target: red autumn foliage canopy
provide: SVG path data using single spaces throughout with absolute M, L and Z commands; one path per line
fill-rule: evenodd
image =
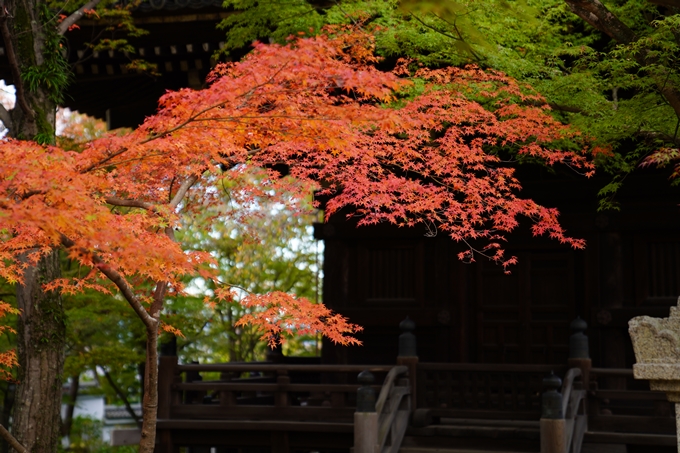
M 557 145 L 577 136 L 551 117 L 542 99 L 502 74 L 473 68 L 420 71 L 414 76 L 423 82 L 412 84 L 404 65 L 394 72 L 376 70 L 370 37 L 358 32 L 337 31 L 331 36 L 292 40 L 287 46 L 258 44 L 243 62 L 221 65 L 212 72 L 208 89 L 171 91 L 161 98 L 159 111 L 127 136 L 107 136 L 89 143 L 80 153 L 9 139 L 0 143 L 0 277 L 12 282 L 20 281 L 24 267 L 52 249 L 62 247 L 90 271 L 80 278 L 50 282 L 45 288 L 67 293 L 88 288 L 107 293 L 115 285 L 130 302 L 131 296 L 142 302 L 136 312 L 149 311 L 151 294 L 142 289 L 145 282 L 166 282 L 172 293 L 183 291 L 182 276 L 189 274 L 213 279 L 213 261 L 208 253 L 186 252 L 173 239 L 173 229 L 179 227 L 182 218 L 220 201 L 219 183 L 226 178 L 237 180 L 247 166 L 289 165 L 292 177 L 316 182 L 328 201 L 326 209 L 329 215 L 344 209 L 359 217 L 359 224 L 389 223 L 400 226 L 426 225 L 447 233 L 456 241 L 485 240 L 480 250 L 504 266 L 515 260 L 504 256 L 499 242 L 524 216 L 532 220 L 534 234 L 545 234 L 578 248 L 583 242 L 567 236 L 557 221 L 557 212 L 518 196 L 520 185 L 506 157 L 524 156 L 592 171 L 592 165 L 578 152 L 558 149 Z M 271 340 L 282 330 L 320 331 L 336 342 L 350 343 L 356 327 L 340 316 L 307 301 L 278 293 L 248 297 L 244 303 L 261 309 L 246 320 L 266 329 Z M 241 199 L 288 184 L 273 173 L 266 187 L 238 184 L 232 189 Z M 215 297 L 230 298 L 228 287 Z

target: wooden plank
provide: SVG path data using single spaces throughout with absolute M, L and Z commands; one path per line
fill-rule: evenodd
M 676 432 L 675 423 L 675 418 L 669 417 L 654 417 L 623 415 L 590 415 L 588 419 L 588 430 L 594 432 L 618 432 L 637 433 L 660 434 L 671 434 Z
M 677 440 L 675 435 L 648 434 L 630 433 L 596 432 L 587 431 L 584 436 L 584 442 L 593 443 L 624 444 L 663 446 L 677 446 Z

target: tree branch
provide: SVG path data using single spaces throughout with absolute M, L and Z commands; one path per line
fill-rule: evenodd
M 104 199 L 107 204 L 124 207 L 134 207 L 144 209 L 155 213 L 159 213 L 157 206 L 151 203 L 132 199 L 124 199 L 117 197 L 107 197 Z M 198 180 L 198 176 L 191 176 L 182 183 L 175 195 L 171 200 L 169 204 L 172 209 L 176 208 L 184 197 L 192 185 Z
M 150 316 L 123 276 L 112 268 L 109 264 L 105 263 L 99 256 L 87 250 L 82 251 L 90 256 L 97 269 L 101 272 L 112 282 L 116 285 L 121 293 L 148 329 L 156 329 L 158 321 Z M 67 248 L 72 248 L 76 245 L 74 241 L 62 234 L 61 239 L 62 245 Z
M 129 199 L 124 199 L 116 197 L 106 197 L 105 200 L 106 203 L 111 205 L 123 207 L 134 207 L 143 209 L 148 210 L 153 212 L 157 212 L 156 206 L 150 203 L 137 200 Z
M 6 53 L 11 71 L 15 88 L 15 92 L 17 104 L 32 123 L 35 119 L 35 113 L 28 103 L 26 99 L 19 69 L 19 64 L 15 54 L 12 42 L 12 37 L 7 22 L 7 11 L 4 5 L 0 13 L 0 29 L 5 45 Z
M 57 32 L 61 35 L 64 35 L 72 25 L 73 25 L 79 20 L 80 20 L 85 13 L 85 11 L 94 9 L 102 0 L 90 0 L 90 1 L 75 11 L 69 16 L 62 21 L 57 28 Z
M 19 453 L 30 453 L 28 449 L 18 442 L 16 438 L 2 425 L 0 423 L 0 436 L 7 441 L 9 445 Z
M 170 203 L 170 206 L 174 209 L 177 207 L 188 191 L 198 179 L 198 176 L 192 175 L 184 181 L 178 190 L 174 197 Z
M 621 44 L 626 44 L 631 42 L 637 40 L 635 33 L 612 13 L 598 0 L 565 0 L 572 11 L 595 28 L 606 34 Z

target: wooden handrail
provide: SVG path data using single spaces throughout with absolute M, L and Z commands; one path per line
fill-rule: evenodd
M 387 365 L 316 365 L 274 364 L 256 364 L 252 365 L 246 364 L 238 364 L 223 363 L 219 364 L 193 364 L 177 365 L 179 372 L 191 371 L 202 372 L 267 372 L 272 373 L 277 371 L 315 373 L 331 372 L 340 373 L 358 373 L 364 370 L 368 370 L 372 372 L 388 372 L 394 367 Z
M 582 370 L 579 368 L 570 368 L 563 381 L 562 392 L 562 409 L 565 419 L 566 437 L 566 447 L 565 451 L 568 453 L 580 453 L 584 435 L 587 428 L 587 417 L 585 413 L 579 414 L 579 409 L 581 402 L 586 396 L 586 391 L 582 389 L 578 390 L 573 389 L 576 377 L 582 376 Z
M 398 366 L 391 368 L 386 377 L 376 403 L 376 412 L 380 414 L 382 413 L 386 401 L 392 390 L 395 381 L 398 376 L 406 374 L 408 372 L 408 368 L 404 366 Z
M 210 390 L 221 391 L 247 391 L 274 392 L 278 391 L 299 392 L 306 392 L 310 391 L 323 392 L 355 392 L 361 386 L 357 384 L 318 384 L 314 383 L 296 384 L 262 383 L 248 383 L 210 381 L 206 382 L 178 383 L 172 385 L 172 390 L 206 391 Z M 380 390 L 381 386 L 372 386 L 375 390 Z
M 376 411 L 378 415 L 378 452 L 385 453 L 397 453 L 399 449 L 407 427 L 411 409 L 410 398 L 410 388 L 409 384 L 398 386 L 395 385 L 398 377 L 408 375 L 408 368 L 405 366 L 396 366 L 391 369 L 387 375 L 384 382 L 376 404 Z M 391 442 L 386 445 L 389 438 Z
M 544 409 L 550 408 L 554 410 L 545 411 L 546 418 L 541 418 L 540 422 L 541 436 L 541 453 L 579 453 L 587 427 L 587 417 L 582 410 L 580 414 L 578 409 L 582 406 L 581 401 L 586 398 L 586 389 L 574 389 L 576 378 L 583 375 L 581 368 L 570 368 L 564 377 L 561 395 L 555 391 L 555 386 L 550 385 L 554 380 L 554 376 L 546 382 L 549 390 L 544 393 Z M 561 397 L 561 417 L 552 407 L 554 403 L 558 403 Z
M 581 369 L 577 368 L 571 368 L 567 373 L 563 381 L 562 390 L 562 412 L 566 419 L 567 415 L 567 409 L 569 404 L 575 378 L 582 375 Z

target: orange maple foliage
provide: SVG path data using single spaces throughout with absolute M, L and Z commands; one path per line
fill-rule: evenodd
M 584 242 L 567 236 L 557 220 L 557 211 L 518 196 L 520 185 L 502 153 L 537 158 L 549 164 L 562 163 L 590 172 L 593 166 L 581 153 L 556 149 L 555 142 L 577 136 L 552 118 L 542 100 L 504 75 L 475 68 L 420 71 L 415 75 L 427 83 L 415 97 L 403 94 L 412 87 L 403 65 L 394 73 L 376 70 L 370 35 L 336 30 L 333 35 L 293 40 L 286 46 L 256 44 L 253 52 L 241 62 L 220 65 L 211 73 L 208 89 L 171 91 L 161 98 L 159 110 L 134 131 L 123 136 L 109 135 L 89 143 L 81 153 L 14 140 L 0 142 L 0 277 L 17 283 L 26 263 L 16 258 L 26 252 L 30 264 L 53 248 L 64 247 L 72 258 L 92 270 L 83 277 L 48 282 L 44 289 L 70 292 L 91 289 L 108 293 L 116 286 L 145 324 L 151 343 L 146 369 L 155 372 L 155 340 L 162 325 L 160 315 L 166 295 L 183 292 L 182 276 L 189 274 L 215 279 L 214 263 L 209 253 L 183 250 L 173 237 L 181 216 L 189 216 L 221 200 L 217 186 L 224 177 L 243 182 L 238 176 L 248 166 L 270 167 L 284 163 L 296 179 L 315 181 L 327 201 L 328 216 L 346 208 L 362 225 L 386 222 L 405 227 L 421 224 L 444 231 L 457 241 L 484 240 L 479 252 L 506 266 L 515 260 L 504 256 L 500 243 L 522 216 L 532 219 L 534 234 L 545 234 L 577 248 Z M 342 344 L 352 343 L 358 327 L 323 306 L 282 293 L 246 296 L 244 305 L 259 308 L 242 320 L 262 327 L 270 343 L 282 333 L 319 332 Z M 232 191 L 242 200 L 289 184 L 272 172 L 264 187 L 236 183 Z M 145 391 L 145 451 L 153 449 L 153 424 L 146 419 L 147 412 L 155 415 L 154 390 Z M 143 292 L 141 283 L 155 282 L 153 294 Z M 232 297 L 227 286 L 216 293 L 216 299 Z M 460 258 L 472 258 L 476 252 L 472 245 Z M 293 194 L 301 184 L 286 187 Z

